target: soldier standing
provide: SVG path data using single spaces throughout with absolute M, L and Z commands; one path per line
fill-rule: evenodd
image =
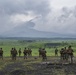
M 44 49 L 43 48 L 41 53 L 42 55 L 42 60 L 46 60 L 47 59 L 46 54 L 46 50 Z
M 3 51 L 1 47 L 0 50 L 0 59 L 1 57 L 3 61 Z
M 26 50 L 26 47 L 23 52 L 24 56 L 24 60 L 26 58 L 27 60 L 27 56 L 28 50 Z
M 18 54 L 19 52 L 19 56 L 20 58 L 22 51 L 21 53 L 21 48 L 19 48 Z
M 32 51 L 33 50 L 29 49 L 29 56 L 32 56 Z
M 13 47 L 10 51 L 10 55 L 12 58 L 13 61 L 13 52 L 14 48 Z
M 70 47 L 72 46 L 69 46 L 67 51 L 69 56 L 71 59 L 71 63 L 73 63 L 73 52 L 74 52 L 72 48 Z
M 27 51 L 29 52 L 27 52 L 29 57 L 30 55 L 30 50 L 29 47 Z
M 32 56 L 32 51 L 29 47 L 28 50 L 28 56 Z
M 66 60 L 68 60 L 68 56 L 66 46 L 64 49 L 64 60 L 68 61 Z
M 41 53 L 42 49 L 40 47 L 38 51 L 39 52 L 39 56 L 40 58 L 42 54 Z
M 17 55 L 17 51 L 16 48 L 14 48 L 12 54 L 13 60 L 16 60 Z
M 56 47 L 55 52 L 55 56 L 58 56 L 58 49 Z
M 61 62 L 64 58 L 64 48 L 61 48 L 60 52 L 60 56 Z

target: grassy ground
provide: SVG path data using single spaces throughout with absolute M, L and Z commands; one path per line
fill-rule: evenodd
M 15 61 L 11 60 L 11 58 L 8 57 L 4 58 L 4 60 L 0 60 L 0 75 L 76 75 L 76 64 L 71 64 L 73 65 L 67 64 L 64 65 L 60 64 L 60 60 L 59 57 L 48 57 L 47 61 L 42 61 L 42 59 L 37 57 L 37 59 L 34 59 L 34 57 L 28 58 L 27 60 L 25 59 L 24 61 L 23 57 L 17 57 L 17 60 Z M 57 62 L 58 65 L 56 65 Z
M 60 58 L 58 57 L 54 57 L 54 52 L 55 48 L 51 47 L 51 48 L 46 47 L 48 48 L 45 48 L 47 52 L 47 56 L 51 56 L 52 57 L 48 57 L 47 60 L 48 61 L 42 61 L 42 58 L 39 58 L 38 55 L 38 48 L 40 47 L 44 48 L 44 44 L 47 43 L 62 43 L 67 42 L 68 44 L 69 45 L 65 45 L 65 44 L 61 46 L 56 47 L 58 48 L 59 51 L 62 47 L 66 47 L 64 46 L 69 47 L 67 46 L 72 45 L 72 47 L 74 50 L 74 56 L 76 56 L 76 40 L 70 40 L 72 41 L 68 40 L 63 41 L 65 40 L 52 40 L 48 41 L 50 40 L 45 41 L 41 40 L 43 41 L 40 40 L 39 42 L 39 40 L 34 42 L 30 42 L 30 43 L 25 41 L 19 40 L 11 40 L 7 39 L 9 40 L 0 40 L 0 49 L 2 46 L 4 53 L 4 60 L 1 60 L 0 58 L 0 75 L 76 75 L 76 64 L 68 65 L 70 64 L 64 65 L 60 64 L 61 62 L 60 63 Z M 20 47 L 22 49 L 22 53 L 25 47 L 29 48 L 28 47 L 32 49 L 32 55 L 33 57 L 24 60 L 23 57 L 17 57 L 17 60 L 15 61 L 11 60 L 11 58 L 7 56 L 10 56 L 10 51 L 12 47 L 15 47 L 18 51 Z M 74 63 L 76 63 L 76 57 L 74 57 Z M 50 64 L 48 64 L 48 62 L 53 63 L 52 65 Z M 56 63 L 58 63 L 61 65 L 56 65 Z M 23 56 L 23 52 L 22 55 L 20 56 Z M 34 58 L 36 57 L 37 59 Z M 68 62 L 69 64 L 69 61 Z
M 57 46 L 58 50 L 59 50 L 64 47 L 66 46 L 67 47 L 70 45 L 72 45 L 72 47 L 74 50 L 74 54 L 76 57 L 76 40 L 64 40 L 66 41 L 60 40 L 53 40 L 47 41 L 49 40 L 45 41 L 47 40 L 43 41 L 39 41 L 31 42 L 30 43 L 25 41 L 24 43 L 22 40 L 11 40 L 7 39 L 9 40 L 0 40 L 0 47 L 2 47 L 4 52 L 4 56 L 10 56 L 10 51 L 12 47 L 15 47 L 18 51 L 20 47 L 22 49 L 22 53 L 25 47 L 33 49 L 32 50 L 32 55 L 34 56 L 38 56 L 38 51 L 39 47 L 45 48 L 44 47 L 46 46 L 43 45 L 46 43 L 62 43 L 62 44 L 67 42 L 68 44 L 69 45 L 65 45 L 65 44 L 61 46 Z M 45 50 L 46 48 L 47 54 L 47 56 L 54 56 L 55 55 L 54 52 L 55 48 L 50 47 L 52 48 L 50 48 L 46 47 Z M 23 52 L 22 55 L 23 57 Z
M 10 56 L 10 51 L 12 47 L 10 46 L 0 46 L 2 47 L 4 52 L 4 56 Z M 45 48 L 47 52 L 47 56 L 55 56 L 55 51 L 54 53 L 55 49 L 56 48 L 50 48 L 52 49 L 46 48 Z M 38 52 L 38 48 L 32 48 L 32 56 L 39 56 Z M 25 47 L 26 46 L 20 46 L 22 47 L 18 46 L 15 46 L 18 52 L 19 48 L 22 48 L 22 52 L 21 56 L 23 56 L 23 51 Z M 76 48 L 74 47 L 73 46 L 74 52 L 74 56 L 76 56 Z M 58 48 L 59 52 L 58 53 L 59 56 L 61 54 L 59 53 L 61 48 L 62 47 Z

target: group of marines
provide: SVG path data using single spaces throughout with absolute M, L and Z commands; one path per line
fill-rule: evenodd
M 16 49 L 17 48 L 12 48 L 10 52 L 11 52 L 12 60 L 16 60 L 17 53 L 18 55 L 19 53 L 19 57 L 20 57 L 22 53 L 21 49 L 20 47 L 18 53 Z M 23 52 L 24 56 L 24 60 L 26 58 L 27 60 L 27 56 L 32 56 L 32 50 L 28 48 L 28 49 L 25 48 Z
M 72 64 L 73 62 L 73 55 L 74 57 L 73 52 L 74 52 L 71 46 L 67 47 L 69 48 L 63 47 L 65 48 L 61 48 L 60 53 L 61 62 L 62 61 L 68 61 L 69 57 Z M 58 56 L 58 49 L 56 47 L 55 52 L 55 56 Z
M 61 48 L 60 53 L 59 51 L 61 60 L 66 60 L 67 62 L 70 56 L 71 62 L 72 64 L 73 62 L 73 52 L 74 52 L 72 48 L 71 47 L 70 45 L 68 48 L 64 47 L 65 48 Z M 10 55 L 12 59 L 12 60 L 16 60 L 17 55 L 19 54 L 19 58 L 20 57 L 22 53 L 21 49 L 20 47 L 18 51 L 17 52 L 16 48 L 12 48 L 10 51 L 10 54 L 12 55 Z M 47 58 L 46 53 L 47 53 L 45 49 L 46 48 L 39 48 L 38 53 L 39 51 L 39 57 L 42 57 L 42 60 L 46 60 Z M 24 48 L 23 55 L 24 53 L 24 60 L 26 58 L 27 60 L 27 57 L 32 56 L 32 50 L 30 48 L 26 49 L 28 48 Z M 0 49 L 0 58 L 4 59 L 3 58 L 3 51 L 1 47 Z M 55 52 L 55 56 L 58 56 L 58 49 L 56 47 Z
M 23 52 L 24 56 L 24 60 L 25 58 L 28 59 L 26 58 L 32 56 L 32 51 L 29 47 L 28 49 L 25 48 Z
M 47 59 L 46 54 L 47 53 L 45 49 L 46 48 L 39 48 L 39 57 L 42 57 L 42 60 L 46 60 Z

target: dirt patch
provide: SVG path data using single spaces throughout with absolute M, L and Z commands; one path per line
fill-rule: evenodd
M 74 75 L 76 75 L 76 64 L 62 64 L 64 65 L 60 64 L 51 64 L 53 63 L 46 64 L 48 63 L 43 64 L 39 63 L 35 63 L 31 65 L 28 66 L 34 68 L 33 70 L 29 68 L 29 70 L 26 65 L 23 70 L 23 66 L 21 66 L 22 62 L 21 65 L 19 62 L 20 65 L 17 64 L 16 67 L 17 69 L 17 67 L 22 69 L 19 70 L 14 70 L 15 69 L 15 67 L 13 68 L 14 72 L 13 70 L 10 74 L 11 75 L 57 75 L 61 74 L 66 75 L 71 75 L 69 74 Z M 14 66 L 14 64 L 12 65 Z
M 4 71 L 0 71 L 0 75 L 5 75 L 7 73 Z
M 0 75 L 76 75 L 76 64 L 65 64 L 57 63 L 59 62 L 58 60 L 56 64 L 56 62 L 53 61 L 55 60 L 51 60 L 51 62 L 49 61 L 45 62 L 47 61 L 41 62 L 43 61 L 37 62 L 37 60 L 32 61 L 34 60 L 28 60 L 30 61 L 22 60 L 24 61 L 19 61 L 13 62 L 9 64 L 8 64 L 1 70 L 0 71 Z
M 23 70 L 15 70 L 11 72 L 10 75 L 25 75 L 26 72 Z

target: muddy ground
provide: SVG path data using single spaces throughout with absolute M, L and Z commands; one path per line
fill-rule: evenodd
M 52 57 L 48 57 L 48 60 L 46 61 L 42 61 L 41 58 L 39 58 L 35 59 L 34 57 L 30 58 L 24 60 L 22 57 L 17 59 L 16 61 L 12 61 L 9 57 L 5 58 L 3 59 L 5 60 L 1 60 L 0 58 L 0 75 L 76 75 L 76 65 L 75 61 L 76 62 L 74 57 L 74 62 L 75 63 L 71 64 L 68 62 L 64 62 L 63 64 L 61 63 L 59 58 Z

